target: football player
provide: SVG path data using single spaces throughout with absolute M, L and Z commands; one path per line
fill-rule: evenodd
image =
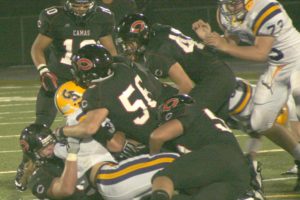
M 199 112 L 195 107 L 195 100 L 187 95 L 178 95 L 166 100 L 159 108 L 159 114 L 161 125 L 151 133 L 149 146 L 150 148 L 150 153 L 155 154 L 159 152 L 163 146 L 168 149 L 179 152 L 182 155 L 175 162 L 156 174 L 153 180 L 153 192 L 151 200 L 159 199 L 164 200 L 172 199 L 174 190 L 187 191 L 192 188 L 196 190 L 190 195 L 190 199 L 223 199 L 221 200 L 245 199 L 244 195 L 251 189 L 250 182 L 250 174 L 246 159 L 236 139 L 226 124 L 222 119 L 216 117 L 210 110 L 206 108 Z M 257 193 L 257 199 L 264 199 L 261 194 Z M 173 198 L 177 200 L 182 198 Z M 185 163 L 192 163 L 188 165 Z
M 86 139 L 80 142 L 74 138 L 67 138 L 67 143 L 57 143 L 56 139 L 51 130 L 43 125 L 37 124 L 31 124 L 22 131 L 20 138 L 20 144 L 24 152 L 31 160 L 27 164 L 26 172 L 29 180 L 28 186 L 31 190 L 32 194 L 41 199 L 47 198 L 54 199 L 77 200 L 75 199 L 91 200 L 102 199 L 102 197 L 107 200 L 126 200 L 139 199 L 146 194 L 150 192 L 152 176 L 157 172 L 174 161 L 180 155 L 173 153 L 162 153 L 155 156 L 150 156 L 149 154 L 145 154 L 127 159 L 117 163 L 112 156 L 104 147 L 94 140 L 90 139 Z M 97 192 L 88 185 L 89 182 L 97 189 Z
M 200 108 L 209 108 L 221 118 L 227 118 L 228 114 L 228 103 L 230 95 L 234 91 L 235 81 L 234 75 L 230 68 L 213 53 L 205 47 L 202 43 L 198 43 L 182 33 L 178 30 L 170 26 L 158 24 L 151 24 L 144 15 L 140 13 L 126 15 L 117 28 L 117 37 L 116 41 L 117 45 L 122 47 L 124 53 L 133 60 L 139 60 L 139 57 L 145 58 L 145 65 L 157 78 L 165 78 L 169 77 L 175 84 L 181 93 L 187 93 L 195 98 Z
M 80 170 L 90 168 L 90 180 L 104 199 L 113 200 L 125 200 L 138 199 L 149 191 L 151 184 L 150 180 L 153 175 L 174 160 L 179 155 L 171 153 L 164 153 L 152 157 L 147 154 L 135 156 L 129 151 L 137 151 L 137 148 L 129 147 L 127 141 L 120 155 L 123 155 L 123 160 L 118 163 L 112 159 L 108 151 L 103 149 L 102 151 L 94 151 L 98 148 L 99 144 L 95 144 L 95 141 L 88 140 L 88 141 L 83 140 L 80 145 L 80 150 L 78 154 L 78 167 Z M 81 121 L 85 120 L 85 115 L 80 107 L 80 103 L 82 99 L 82 94 L 86 90 L 70 81 L 65 83 L 58 88 L 55 97 L 56 106 L 66 118 L 68 125 L 72 125 L 77 124 Z M 110 119 L 106 119 L 102 124 L 101 132 L 97 133 L 97 135 L 113 135 L 116 130 Z M 55 147 L 55 152 L 57 156 L 63 159 L 66 159 L 66 149 L 61 145 Z M 106 137 L 105 143 L 110 138 L 115 140 L 115 136 Z M 86 163 L 93 163 L 93 166 L 85 164 Z M 131 159 L 125 159 L 130 155 Z M 98 137 L 95 139 L 103 141 Z M 97 158 L 102 156 L 102 160 Z M 109 133 L 102 130 L 106 129 Z M 79 174 L 81 174 L 87 170 L 85 170 Z M 100 161 L 105 160 L 105 162 L 100 162 Z M 111 146 L 111 143 L 107 143 Z
M 55 6 L 42 10 L 37 23 L 39 33 L 32 45 L 31 52 L 32 60 L 40 75 L 41 81 L 41 87 L 37 96 L 36 111 L 36 123 L 45 124 L 50 127 L 54 120 L 57 112 L 53 102 L 53 98 L 55 91 L 59 85 L 69 80 L 72 80 L 72 76 L 70 72 L 72 55 L 81 47 L 87 44 L 95 44 L 99 42 L 107 48 L 113 56 L 117 54 L 111 34 L 114 26 L 114 18 L 109 9 L 96 6 L 95 0 L 67 0 L 63 6 Z
M 230 117 L 227 123 L 231 128 L 243 130 L 248 133 L 252 132 L 250 125 L 250 118 L 253 108 L 254 104 L 253 100 L 253 96 L 255 92 L 255 85 L 251 84 L 246 80 L 241 78 L 237 78 L 237 85 L 235 91 L 231 97 L 229 105 Z M 298 119 L 296 113 L 295 103 L 291 95 L 290 95 L 286 105 L 282 108 L 276 119 L 277 124 L 289 127 L 296 138 L 299 138 L 299 130 L 297 126 Z M 248 142 L 248 146 L 246 151 L 254 158 L 257 152 L 261 145 L 260 137 L 252 137 Z M 283 174 L 297 174 L 297 169 L 296 165 Z M 269 134 L 264 135 L 271 140 L 276 144 L 280 144 L 279 138 L 269 137 L 271 135 Z
M 292 153 L 300 169 L 300 146 L 294 138 L 288 138 L 289 133 L 287 129 L 281 126 L 272 125 L 280 110 L 286 102 L 291 93 L 293 97 L 296 105 L 296 112 L 299 121 L 300 115 L 300 50 L 300 34 L 294 27 L 290 18 L 280 3 L 275 0 L 266 0 L 262 1 L 248 0 L 218 0 L 217 19 L 220 26 L 224 31 L 224 37 L 217 33 L 211 31 L 211 27 L 206 23 L 200 20 L 193 24 L 193 28 L 200 38 L 204 40 L 205 44 L 209 45 L 232 56 L 243 59 L 263 62 L 267 61 L 269 66 L 265 73 L 261 76 L 257 84 L 254 96 L 254 107 L 250 117 L 251 129 L 258 133 L 265 134 L 267 129 L 272 128 L 272 136 L 278 137 L 282 137 L 288 145 L 288 151 Z M 300 174 L 298 174 L 299 180 L 294 190 L 300 192 Z M 237 45 L 241 41 L 250 45 Z
M 133 139 L 144 144 L 148 144 L 149 134 L 157 125 L 156 110 L 157 104 L 165 94 L 163 91 L 165 86 L 155 79 L 150 78 L 145 80 L 140 77 L 144 77 L 133 68 L 123 63 L 113 62 L 110 54 L 102 45 L 86 45 L 77 52 L 73 57 L 73 67 L 75 80 L 81 86 L 87 88 L 84 94 L 81 106 L 86 115 L 86 120 L 74 126 L 70 126 L 62 127 L 56 130 L 56 134 L 60 136 L 89 137 L 96 134 L 102 122 L 108 117 L 113 122 L 117 130 L 125 133 L 128 138 Z
M 100 144 L 93 139 L 89 138 L 81 141 L 78 148 L 77 157 L 77 168 L 65 168 L 68 172 L 69 176 L 75 177 L 74 172 L 75 171 L 79 180 L 77 182 L 81 184 L 88 179 L 101 195 L 104 199 L 111 200 L 127 200 L 138 199 L 148 193 L 151 187 L 151 178 L 156 172 L 166 166 L 177 158 L 179 154 L 169 153 L 162 153 L 156 156 L 151 156 L 147 154 L 136 156 L 117 163 L 110 153 Z M 81 121 L 85 120 L 85 116 L 79 106 L 84 89 L 74 84 L 74 82 L 67 82 L 58 88 L 55 97 L 55 101 L 58 108 L 66 118 L 68 124 L 76 124 Z M 39 185 L 39 188 L 44 187 L 44 191 L 49 191 L 51 187 L 48 190 L 48 184 L 53 180 L 48 171 L 49 169 L 43 166 L 41 170 L 48 174 L 44 176 L 44 181 L 39 180 L 41 179 L 39 171 L 34 173 L 33 177 L 29 184 L 33 191 L 35 191 L 34 185 Z M 48 151 L 48 155 L 52 155 L 68 161 L 67 145 L 60 143 L 56 143 L 53 151 L 53 146 L 51 146 L 51 151 Z M 31 130 L 30 135 L 42 135 L 45 139 L 48 132 L 35 130 Z M 102 130 L 108 127 L 112 133 L 113 125 L 108 121 L 103 123 L 101 134 L 105 134 Z M 45 197 L 45 193 L 34 194 L 39 197 Z M 34 139 L 32 139 L 30 144 L 33 148 Z M 45 148 L 48 148 L 49 143 L 44 143 Z M 88 177 L 84 176 L 89 170 L 90 172 Z M 35 151 L 38 152 L 41 147 L 37 147 Z M 55 199 L 61 196 L 54 195 Z M 58 170 L 56 176 L 60 175 Z M 33 127 L 40 125 L 31 125 Z M 96 199 L 101 198 L 98 195 Z M 88 186 L 82 185 L 86 188 Z
M 76 189 L 77 177 L 77 154 L 79 150 L 79 140 L 74 138 L 68 138 L 67 153 L 67 157 L 65 163 L 54 155 L 54 148 L 56 143 L 56 139 L 51 130 L 45 126 L 40 124 L 32 124 L 24 128 L 20 136 L 20 145 L 24 154 L 26 154 L 30 160 L 26 165 L 27 178 L 29 178 L 28 186 L 31 188 L 32 194 L 39 198 L 60 199 L 72 200 L 81 199 L 89 199 L 87 195 L 82 191 Z

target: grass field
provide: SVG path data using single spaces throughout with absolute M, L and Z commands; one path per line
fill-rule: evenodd
M 0 81 L 0 200 L 30 200 L 35 199 L 30 193 L 29 191 L 23 193 L 16 191 L 13 183 L 16 169 L 21 157 L 21 152 L 19 148 L 18 141 L 20 131 L 26 126 L 34 121 L 35 115 L 35 100 L 39 85 L 37 80 L 33 80 L 29 81 Z M 293 200 L 300 199 L 300 194 L 291 192 L 296 181 L 296 177 L 290 176 L 282 176 L 281 173 L 285 171 L 293 165 L 293 161 L 291 157 L 279 147 L 271 143 L 267 140 L 264 140 L 262 148 L 257 159 L 263 163 L 264 188 L 267 199 Z M 234 131 L 242 147 L 244 147 L 248 136 L 240 132 Z M 54 127 L 64 124 L 63 116 L 58 116 L 53 126 Z M 248 78 L 256 78 L 253 74 Z

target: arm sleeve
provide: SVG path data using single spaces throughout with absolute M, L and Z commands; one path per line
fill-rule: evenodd
M 87 89 L 83 96 L 83 101 L 82 99 L 81 106 L 82 110 L 86 113 L 89 111 L 100 108 L 102 108 L 105 106 L 101 103 L 100 99 L 101 93 L 102 92 L 96 91 L 96 88 L 91 88 Z
M 49 37 L 53 38 L 53 34 L 51 30 L 51 26 L 50 22 L 49 17 L 44 9 L 40 14 L 39 17 L 37 24 L 39 33 L 40 33 Z
M 54 177 L 49 175 L 49 173 L 45 173 L 47 172 L 42 168 L 40 168 L 36 171 L 35 171 L 33 175 L 30 179 L 28 186 L 29 186 L 31 190 L 33 195 L 40 199 L 44 199 L 47 198 L 47 192 L 49 189 L 54 179 Z
M 146 55 L 146 64 L 147 66 L 154 75 L 159 78 L 164 78 L 168 77 L 168 73 L 171 66 L 177 62 L 176 57 L 176 55 L 174 55 L 175 50 L 173 49 L 170 43 L 166 41 L 164 45 L 162 45 L 158 51 L 149 51 Z

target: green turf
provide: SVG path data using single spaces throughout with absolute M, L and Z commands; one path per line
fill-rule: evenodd
M 0 200 L 31 200 L 35 198 L 28 191 L 23 193 L 18 192 L 15 190 L 13 181 L 15 173 L 10 171 L 15 171 L 21 157 L 18 145 L 18 136 L 20 132 L 25 126 L 34 121 L 35 101 L 28 98 L 30 97 L 35 98 L 38 90 L 37 81 L 8 81 L 2 82 L 0 81 L 0 146 Z M 283 178 L 287 177 L 280 174 L 289 168 L 293 165 L 293 159 L 285 152 L 282 151 L 278 152 L 269 152 L 259 154 L 257 159 L 263 163 L 263 177 L 267 180 L 264 184 L 265 190 L 265 194 L 269 199 L 292 200 L 300 199 L 300 194 L 298 194 L 291 192 L 296 180 L 294 179 L 272 180 L 278 178 Z M 248 137 L 239 131 L 234 131 L 242 147 L 244 148 Z M 262 150 L 281 149 L 264 138 L 263 143 Z M 54 127 L 64 124 L 62 116 L 59 116 L 53 126 Z M 242 77 L 253 79 L 257 78 L 256 74 L 251 74 L 248 76 L 243 75 Z M 8 86 L 19 86 L 16 88 L 12 87 L 8 90 Z M 21 97 L 17 99 L 11 97 L 17 97 L 15 96 Z M 4 136 L 11 136 L 9 137 L 2 137 Z

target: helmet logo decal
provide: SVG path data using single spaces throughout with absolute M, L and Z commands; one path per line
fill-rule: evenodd
M 85 100 L 84 99 L 81 103 L 82 108 L 86 108 L 88 106 L 88 102 Z
M 23 151 L 24 152 L 28 152 L 29 150 L 29 145 L 27 141 L 23 139 L 21 140 L 20 141 L 20 145 Z
M 138 33 L 142 32 L 145 28 L 145 26 L 146 26 L 144 21 L 140 20 L 136 20 L 138 21 L 133 22 L 130 28 L 130 32 L 133 33 Z
M 79 69 L 83 71 L 85 71 L 89 70 L 93 67 L 93 63 L 90 59 L 84 58 L 80 58 L 76 63 Z
M 168 100 L 163 104 L 163 111 L 165 112 L 169 111 L 173 108 L 177 106 L 179 102 L 179 99 L 177 98 L 172 98 Z
M 80 95 L 76 93 L 76 91 L 69 90 L 65 89 L 62 93 L 63 97 L 67 99 L 70 99 L 75 102 L 76 101 L 82 97 Z

